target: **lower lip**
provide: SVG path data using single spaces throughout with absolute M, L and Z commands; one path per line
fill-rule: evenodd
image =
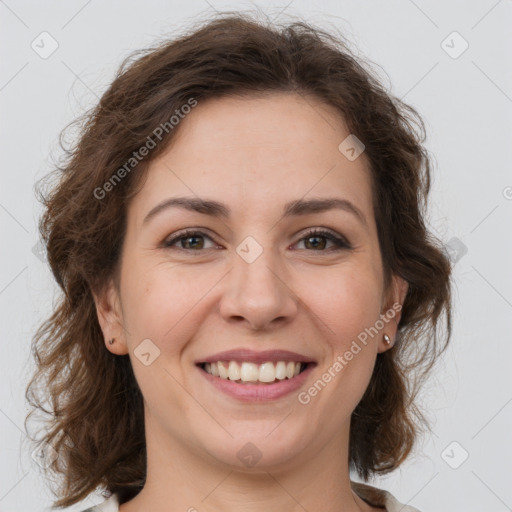
M 230 396 L 240 400 L 249 402 L 274 400 L 287 395 L 296 391 L 303 385 L 316 364 L 310 363 L 304 371 L 298 375 L 290 379 L 287 378 L 270 384 L 241 384 L 231 380 L 213 376 L 198 366 L 198 368 L 202 375 L 219 390 Z

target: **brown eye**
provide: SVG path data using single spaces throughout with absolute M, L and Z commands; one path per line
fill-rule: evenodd
M 309 242 L 310 246 L 310 247 L 307 248 L 320 249 L 325 249 L 327 242 L 327 237 L 315 235 L 316 236 L 309 236 L 303 240 L 307 241 L 305 242 L 306 247 L 307 247 Z

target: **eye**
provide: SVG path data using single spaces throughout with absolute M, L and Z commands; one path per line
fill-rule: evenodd
M 164 247 L 168 248 L 174 246 L 176 242 L 185 241 L 190 247 L 184 247 L 182 243 L 178 249 L 187 250 L 196 250 L 204 248 L 204 244 L 199 240 L 206 238 L 212 240 L 208 235 L 200 231 L 186 230 L 179 233 L 173 237 L 169 239 L 164 242 Z M 193 241 L 190 243 L 188 242 Z
M 329 241 L 335 246 L 329 249 L 334 251 L 352 248 L 351 244 L 343 237 L 337 235 L 329 230 L 323 229 L 313 228 L 306 233 L 297 243 L 304 242 L 307 250 L 311 248 L 316 252 L 331 252 L 326 249 L 327 242 L 322 242 L 322 239 Z M 199 252 L 203 249 L 210 248 L 204 246 L 204 238 L 213 241 L 211 237 L 204 232 L 196 230 L 186 230 L 178 233 L 163 243 L 163 248 L 170 248 L 176 245 L 176 243 L 181 243 L 181 246 L 175 248 L 181 250 Z
M 332 250 L 350 249 L 352 248 L 349 242 L 344 238 L 339 236 L 328 230 L 315 228 L 306 233 L 299 242 L 305 241 L 305 245 L 309 244 L 311 246 L 318 252 L 329 252 L 321 249 L 325 249 L 326 242 L 322 243 L 321 239 L 325 239 L 332 242 L 335 246 Z M 312 239 L 314 243 L 311 243 Z

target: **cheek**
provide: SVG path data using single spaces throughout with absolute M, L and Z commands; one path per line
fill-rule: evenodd
M 309 304 L 327 327 L 323 332 L 329 348 L 328 358 L 324 363 L 324 377 L 338 383 L 332 387 L 332 393 L 348 407 L 354 408 L 366 389 L 374 367 L 377 350 L 378 335 L 374 335 L 372 328 L 379 318 L 381 291 L 379 276 L 368 267 L 359 266 L 351 269 L 346 268 L 330 274 L 328 279 L 322 279 L 322 285 L 317 288 Z
M 123 307 L 130 357 L 134 374 L 145 400 L 154 414 L 158 414 L 163 402 L 170 408 L 182 408 L 186 406 L 180 401 L 179 384 L 183 379 L 179 365 L 180 355 L 186 342 L 193 333 L 191 329 L 193 317 L 193 307 L 206 292 L 208 283 L 191 280 L 176 268 L 169 269 L 169 263 L 144 266 L 139 262 L 131 267 L 127 263 L 123 284 Z M 149 353 L 149 357 L 144 361 L 143 353 Z
M 166 359 L 173 361 L 174 356 L 179 356 L 187 342 L 196 333 L 210 299 L 222 273 L 216 270 L 203 270 L 165 261 L 154 264 L 144 264 L 140 262 L 130 268 L 127 266 L 124 288 L 124 312 L 129 339 L 130 352 L 132 352 L 142 340 L 149 338 L 156 344 Z
M 304 300 L 323 321 L 328 328 L 326 332 L 332 344 L 341 350 L 348 343 L 375 322 L 379 317 L 380 310 L 381 288 L 378 276 L 370 270 L 361 266 L 349 268 L 348 267 L 318 274 L 316 280 L 312 279 L 307 282 L 316 284 L 304 284 Z

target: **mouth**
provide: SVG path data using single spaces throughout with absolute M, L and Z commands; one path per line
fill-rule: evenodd
M 195 364 L 204 372 L 214 377 L 245 385 L 270 385 L 282 381 L 293 379 L 308 369 L 317 364 L 313 362 L 289 361 L 268 361 L 261 364 L 246 361 L 242 362 L 230 360 L 232 361 L 216 361 L 199 363 Z
M 211 400 L 216 400 L 219 391 L 226 396 L 239 402 L 258 404 L 265 403 L 289 396 L 293 396 L 307 381 L 317 363 L 315 362 L 287 361 L 267 362 L 259 364 L 248 362 L 226 361 L 213 361 L 195 364 L 208 385 L 206 393 L 210 393 L 210 389 L 216 390 Z

